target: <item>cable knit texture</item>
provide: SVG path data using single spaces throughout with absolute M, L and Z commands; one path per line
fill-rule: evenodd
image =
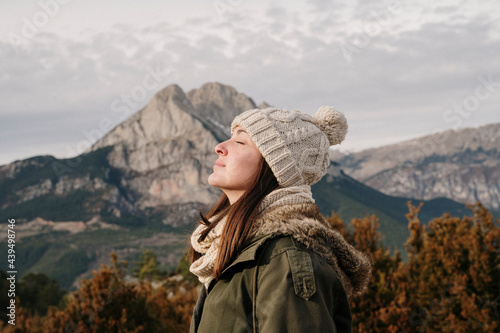
M 238 125 L 244 128 L 256 145 L 273 172 L 282 187 L 301 185 L 311 185 L 315 183 L 325 174 L 330 161 L 328 150 L 331 145 L 340 144 L 345 138 L 347 131 L 347 122 L 343 114 L 331 107 L 321 106 L 314 117 L 296 110 L 289 111 L 277 108 L 254 109 L 243 112 L 234 119 L 231 126 L 232 130 Z
M 325 221 L 311 197 L 307 196 L 307 187 L 277 189 L 265 197 L 259 209 L 260 213 L 255 222 L 251 236 L 274 235 L 272 236 L 289 235 L 321 256 L 337 273 L 349 297 L 363 292 L 369 281 L 371 273 L 371 265 L 367 256 L 355 249 L 336 231 Z M 206 254 L 191 265 L 190 270 L 208 287 L 213 278 L 213 271 L 221 232 L 224 226 L 225 220 L 222 220 L 209 234 L 203 242 L 199 243 L 198 239 L 205 226 L 201 225 L 196 229 L 191 238 L 191 243 L 196 251 Z

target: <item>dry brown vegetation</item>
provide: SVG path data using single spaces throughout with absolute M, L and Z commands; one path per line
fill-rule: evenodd
M 381 244 L 381 236 L 378 231 L 378 219 L 374 216 L 352 220 L 348 231 L 343 221 L 333 213 L 327 220 L 344 235 L 348 241 L 370 256 L 373 266 L 372 280 L 366 293 L 351 300 L 354 328 L 353 332 L 498 332 L 500 325 L 499 313 L 500 309 L 500 229 L 490 213 L 480 204 L 470 207 L 475 214 L 470 217 L 454 217 L 446 214 L 431 221 L 427 226 L 423 226 L 417 217 L 420 209 L 409 204 L 408 218 L 410 234 L 406 244 L 409 259 L 405 264 L 398 253 L 393 254 Z M 0 328 L 3 332 L 188 332 L 192 309 L 196 301 L 199 290 L 195 283 L 186 280 L 169 282 L 155 289 L 150 281 L 144 280 L 137 283 L 127 282 L 124 277 L 126 262 L 118 263 L 117 256 L 112 254 L 113 266 L 109 267 L 103 265 L 93 278 L 83 281 L 80 289 L 70 294 L 63 309 L 51 306 L 46 316 L 31 315 L 26 309 L 17 307 L 16 326 L 7 325 Z

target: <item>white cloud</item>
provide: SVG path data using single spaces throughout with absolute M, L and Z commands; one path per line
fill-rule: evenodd
M 216 81 L 233 86 L 259 103 L 264 100 L 278 106 L 313 112 L 321 105 L 327 104 L 335 106 L 346 113 L 350 122 L 350 132 L 358 139 L 344 142 L 351 149 L 359 149 L 375 142 L 372 136 L 379 136 L 378 142 L 427 134 L 437 127 L 448 128 L 455 124 L 443 121 L 444 111 L 474 92 L 479 76 L 492 75 L 495 81 L 500 81 L 500 63 L 499 22 L 492 0 L 466 11 L 467 3 L 457 5 L 453 2 L 428 3 L 401 1 L 401 9 L 388 18 L 387 24 L 379 20 L 388 10 L 389 2 L 356 3 L 323 1 L 306 2 L 243 2 L 218 16 L 213 3 L 199 2 L 194 8 L 152 1 L 145 7 L 128 1 L 126 6 L 112 1 L 105 6 L 102 14 L 93 5 L 71 2 L 38 34 L 15 52 L 3 33 L 0 37 L 0 98 L 3 102 L 0 111 L 2 117 L 9 116 L 9 147 L 17 142 L 24 147 L 31 138 L 22 133 L 24 118 L 41 115 L 51 124 L 58 118 L 60 140 L 75 144 L 83 138 L 82 130 L 94 128 L 103 117 L 111 117 L 116 124 L 119 120 L 110 110 L 112 101 L 130 94 L 142 81 L 150 68 L 172 69 L 162 84 L 178 83 L 186 92 L 208 81 Z M 462 127 L 500 121 L 497 105 L 500 100 L 500 87 L 461 123 Z M 378 32 L 371 34 L 365 47 L 355 38 L 357 29 L 370 31 L 370 24 L 380 24 Z M 58 137 L 53 128 L 42 125 L 37 135 L 54 139 L 46 145 L 55 147 Z M 348 63 L 340 47 L 341 43 L 351 43 L 359 49 Z M 19 29 L 20 19 L 10 19 L 3 23 L 2 29 Z M 39 7 L 22 5 L 16 17 L 27 16 Z M 137 108 L 145 104 L 155 91 L 149 91 Z M 86 122 L 70 122 L 71 117 L 84 117 Z M 0 164 L 10 161 L 13 155 L 3 155 Z

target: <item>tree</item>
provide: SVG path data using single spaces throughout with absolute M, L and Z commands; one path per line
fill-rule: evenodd
M 500 325 L 500 221 L 493 221 L 492 215 L 479 203 L 470 207 L 474 216 L 453 217 L 448 214 L 435 218 L 425 227 L 417 217 L 422 205 L 416 207 L 408 203 L 409 212 L 407 216 L 410 236 L 406 244 L 409 259 L 405 264 L 397 251 L 391 255 L 390 251 L 382 245 L 376 216 L 370 216 L 352 220 L 348 231 L 341 219 L 332 212 L 332 216 L 327 219 L 333 227 L 345 236 L 346 240 L 368 255 L 372 263 L 372 278 L 366 293 L 353 297 L 350 301 L 353 318 L 353 332 L 498 332 Z M 142 280 L 137 284 L 126 282 L 124 278 L 126 262 L 118 264 L 116 255 L 112 254 L 113 267 L 102 266 L 92 279 L 83 280 L 81 288 L 67 297 L 66 309 L 51 307 L 44 318 L 21 307 L 17 308 L 16 327 L 0 322 L 0 332 L 126 332 L 184 332 L 188 330 L 192 312 L 200 290 L 191 282 L 172 279 L 155 290 L 149 280 Z M 145 263 L 156 262 L 156 257 L 146 253 L 143 257 Z M 186 262 L 180 264 L 179 271 L 188 272 L 188 266 Z
M 148 281 L 157 280 L 166 275 L 166 272 L 159 270 L 158 267 L 157 257 L 155 253 L 148 249 L 141 255 L 141 260 L 135 262 L 136 266 L 133 271 L 133 276 L 137 277 L 142 280 L 143 279 L 147 279 Z
M 427 227 L 422 227 L 416 216 L 419 210 L 409 204 L 410 211 L 409 216 L 411 234 L 407 244 L 407 250 L 409 254 L 409 261 L 399 274 L 399 293 L 406 295 L 405 305 L 409 312 L 409 316 L 405 329 L 410 332 L 497 332 L 499 328 L 500 294 L 500 228 L 493 221 L 493 217 L 479 202 L 475 206 L 468 206 L 474 212 L 474 216 L 454 217 L 447 214 L 430 221 Z
M 43 273 L 29 273 L 23 276 L 19 283 L 18 292 L 21 306 L 28 310 L 33 311 L 41 315 L 45 315 L 49 306 L 57 306 L 61 301 L 66 292 L 66 291 L 60 289 L 58 281 L 51 279 Z
M 371 282 L 366 293 L 352 298 L 351 303 L 354 324 L 353 332 L 495 332 L 499 330 L 500 296 L 500 234 L 499 221 L 495 224 L 491 214 L 480 203 L 468 207 L 473 210 L 474 216 L 455 217 L 445 214 L 430 221 L 427 227 L 419 223 L 418 214 L 422 205 L 416 207 L 408 203 L 409 211 L 407 215 L 410 236 L 405 245 L 410 259 L 406 264 L 402 262 L 398 252 L 390 256 L 389 251 L 381 245 L 378 230 L 378 221 L 375 216 L 351 221 L 352 231 L 346 233 L 346 238 L 349 242 L 369 256 L 372 262 L 372 275 Z M 333 226 L 339 225 L 337 216 L 329 219 Z
M 389 250 L 382 245 L 381 240 L 381 236 L 378 230 L 379 225 L 377 217 L 373 215 L 351 220 L 351 232 L 346 231 L 344 224 L 340 218 L 332 211 L 332 216 L 326 218 L 333 228 L 339 231 L 345 238 L 348 242 L 367 255 L 370 259 L 372 263 L 372 274 L 370 283 L 366 292 L 359 296 L 354 296 L 350 302 L 354 326 L 352 332 L 397 332 L 396 327 L 393 323 L 397 323 L 397 318 L 387 318 L 388 308 L 392 308 L 397 296 L 396 291 L 397 282 L 394 278 L 394 275 L 401 265 L 401 258 L 398 251 L 392 256 Z
M 190 262 L 188 256 L 188 252 L 186 251 L 182 257 L 177 267 L 176 272 L 178 274 L 182 275 L 183 279 L 190 282 L 194 283 L 198 283 L 199 281 L 197 276 L 190 272 L 189 267 L 190 269 Z
M 124 281 L 127 262 L 118 263 L 116 254 L 112 253 L 112 267 L 102 265 L 98 272 L 94 271 L 94 277 L 87 280 L 83 280 L 80 289 L 70 294 L 64 309 L 50 307 L 46 316 L 42 318 L 36 314 L 32 316 L 22 308 L 17 309 L 16 326 L 6 325 L 0 331 L 6 333 L 14 332 L 18 333 L 89 332 L 116 332 L 121 333 L 144 332 L 184 332 L 188 331 L 193 308 L 198 296 L 199 290 L 190 283 L 181 281 L 169 288 L 161 287 L 154 289 L 149 281 L 141 281 L 137 284 Z

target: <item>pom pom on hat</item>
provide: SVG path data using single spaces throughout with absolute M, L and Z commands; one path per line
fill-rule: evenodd
M 318 127 L 327 135 L 330 145 L 334 145 L 339 144 L 344 140 L 348 129 L 347 121 L 344 115 L 340 112 L 336 110 L 332 107 L 326 106 L 321 106 L 313 117 L 313 120 L 317 127 Z

